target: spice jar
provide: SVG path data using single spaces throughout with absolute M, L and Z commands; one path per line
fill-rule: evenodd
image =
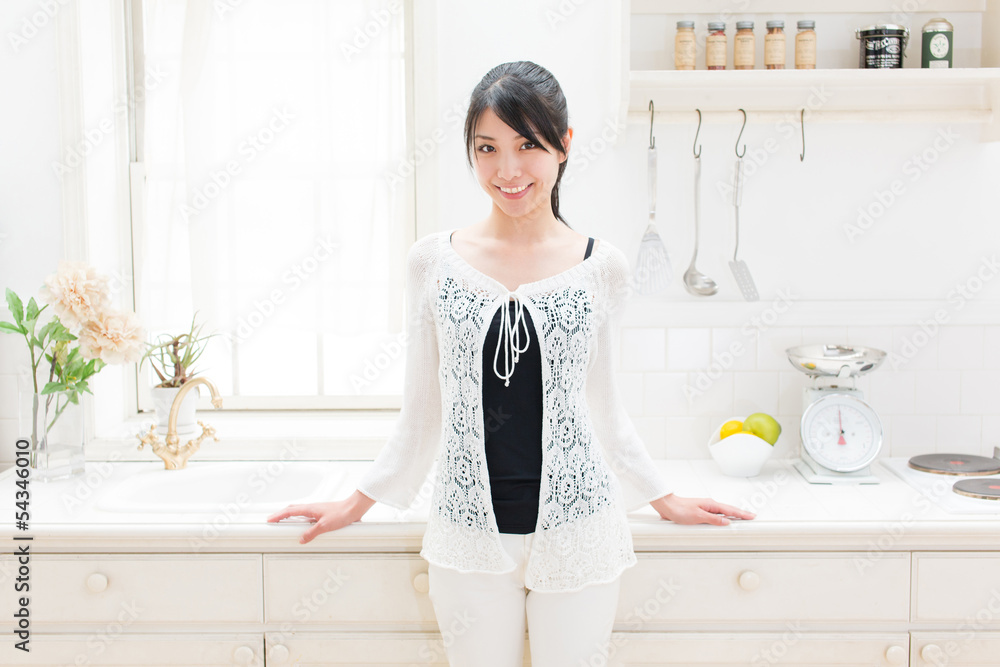
M 748 70 L 754 68 L 755 54 L 755 50 L 754 25 L 753 21 L 739 21 L 736 23 L 737 31 L 734 37 L 734 69 L 739 70 Z
M 764 60 L 766 69 L 785 69 L 786 47 L 784 29 L 784 21 L 780 20 L 773 20 L 766 23 L 767 29 L 765 40 Z
M 811 20 L 802 20 L 797 23 L 798 30 L 795 41 L 795 69 L 816 69 L 816 44 L 815 21 Z
M 694 29 L 695 21 L 678 21 L 676 25 L 677 29 L 675 41 L 674 66 L 676 70 L 696 70 L 696 43 Z
M 725 22 L 708 22 L 708 29 L 709 33 L 706 39 L 706 65 L 708 70 L 723 70 L 726 68 L 727 56 L 727 42 L 725 32 Z
M 953 68 L 953 25 L 944 18 L 934 18 L 924 25 L 922 32 L 922 68 Z

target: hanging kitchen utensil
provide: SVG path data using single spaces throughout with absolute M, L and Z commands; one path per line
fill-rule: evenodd
M 717 293 L 718 287 L 714 280 L 698 271 L 695 267 L 698 252 L 699 234 L 699 209 L 701 165 L 700 160 L 701 149 L 697 145 L 697 139 L 700 132 L 701 122 L 701 112 L 697 109 L 699 121 L 693 148 L 695 161 L 694 178 L 694 250 L 690 265 L 683 275 L 683 283 L 688 292 L 696 296 L 710 296 Z
M 729 263 L 732 273 L 745 300 L 750 301 L 755 301 L 759 299 L 758 291 L 745 261 L 738 259 L 739 235 L 739 212 L 742 195 L 742 185 L 744 173 L 743 164 L 743 157 L 746 153 L 744 144 L 743 154 L 739 152 L 739 141 L 746 124 L 746 111 L 739 109 L 744 115 L 744 124 L 737 141 L 737 160 L 734 181 L 733 201 L 735 212 L 735 246 L 733 259 Z
M 651 100 L 649 107 L 651 112 L 650 131 L 650 142 L 648 153 L 649 222 L 640 244 L 634 275 L 637 291 L 642 294 L 657 294 L 665 291 L 672 278 L 673 271 L 667 250 L 655 227 L 656 181 L 657 156 L 654 138 L 652 132 L 653 104 Z

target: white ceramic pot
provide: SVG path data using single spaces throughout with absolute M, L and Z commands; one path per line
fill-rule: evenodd
M 156 412 L 157 424 L 156 432 L 161 436 L 167 436 L 169 415 L 175 398 L 181 388 L 169 388 L 153 387 L 151 391 Z M 179 410 L 176 421 L 176 431 L 179 436 L 192 434 L 197 430 L 196 411 L 197 400 L 200 394 L 200 385 L 188 391 L 184 398 Z
M 758 475 L 766 462 L 774 452 L 774 446 L 757 436 L 749 433 L 737 433 L 724 438 L 720 438 L 720 427 L 714 429 L 708 444 L 710 453 L 724 474 L 736 477 L 752 477 Z

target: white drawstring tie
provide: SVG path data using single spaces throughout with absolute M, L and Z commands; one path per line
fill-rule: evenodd
M 501 318 L 501 329 L 494 358 L 494 371 L 499 378 L 505 380 L 505 387 L 509 385 L 509 379 L 512 375 L 514 366 L 517 362 L 520 354 L 526 351 L 530 340 L 527 324 L 523 316 L 524 305 L 515 293 L 508 293 L 508 298 L 502 307 Z M 505 374 L 501 375 L 497 368 L 497 362 L 501 341 L 505 343 Z M 519 348 L 520 332 L 517 325 L 524 321 L 525 342 L 523 348 Z M 510 297 L 514 297 L 516 303 L 514 320 L 511 324 L 509 311 Z

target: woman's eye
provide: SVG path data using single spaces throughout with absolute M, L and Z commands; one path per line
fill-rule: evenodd
M 486 145 L 481 145 L 476 149 L 482 152 L 489 152 L 484 150 L 484 149 L 488 149 L 492 150 L 492 146 Z
M 535 147 L 535 144 L 531 142 L 527 142 L 522 146 L 526 146 Z

